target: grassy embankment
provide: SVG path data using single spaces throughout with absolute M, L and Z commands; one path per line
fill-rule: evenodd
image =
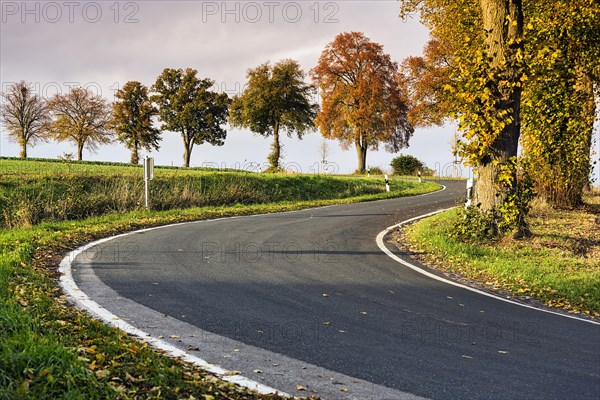
M 436 183 L 419 184 L 397 180 L 391 181 L 392 193 L 384 193 L 382 179 L 265 175 L 237 172 L 217 172 L 157 168 L 152 187 L 153 208 L 164 211 L 143 211 L 141 168 L 103 164 L 42 162 L 0 159 L 0 399 L 40 398 L 123 398 L 269 399 L 278 397 L 253 394 L 167 357 L 148 347 L 68 306 L 57 285 L 57 264 L 67 251 L 92 240 L 119 232 L 174 222 L 299 209 L 314 206 L 371 200 L 424 193 L 438 189 Z
M 475 280 L 475 284 L 526 301 L 537 300 L 548 306 L 565 310 L 569 312 L 585 314 L 596 318 L 600 317 L 600 191 L 596 190 L 585 197 L 586 206 L 575 210 L 554 210 L 543 204 L 536 204 L 528 218 L 533 236 L 527 239 L 517 240 L 506 238 L 498 242 L 483 244 L 465 243 L 451 236 L 452 228 L 459 215 L 458 210 L 452 210 L 421 221 L 407 228 L 403 235 L 408 243 L 408 247 L 427 263 L 442 270 L 456 272 L 460 275 Z

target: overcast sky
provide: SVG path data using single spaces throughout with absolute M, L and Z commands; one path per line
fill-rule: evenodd
M 2 21 L 0 31 L 0 79 L 3 91 L 12 83 L 22 80 L 34 83 L 38 92 L 45 95 L 68 91 L 71 86 L 85 86 L 97 91 L 112 102 L 114 91 L 132 79 L 150 86 L 164 68 L 193 68 L 199 70 L 199 76 L 211 78 L 225 91 L 234 94 L 244 86 L 246 70 L 267 61 L 276 62 L 285 58 L 297 59 L 306 72 L 314 67 L 325 45 L 341 32 L 362 31 L 372 40 L 380 43 L 396 62 L 401 62 L 406 56 L 419 55 L 428 37 L 428 31 L 415 19 L 403 21 L 398 17 L 399 4 L 394 0 L 364 1 L 259 1 L 255 2 L 191 1 L 152 1 L 42 2 L 2 1 Z M 229 167 L 243 166 L 249 162 L 264 163 L 270 148 L 271 139 L 257 136 L 248 131 L 230 129 L 224 147 L 205 145 L 194 147 L 191 164 L 215 163 Z M 454 134 L 454 126 L 417 130 L 404 153 L 415 155 L 432 168 L 442 169 L 453 161 L 450 143 Z M 300 139 L 283 137 L 284 164 L 299 165 L 305 173 L 320 159 L 318 148 L 323 139 L 317 131 Z M 156 164 L 181 165 L 183 149 L 181 137 L 176 133 L 164 132 L 160 150 L 151 154 Z M 357 169 L 355 150 L 342 151 L 337 142 L 329 142 L 330 152 L 329 162 L 336 164 L 342 174 Z M 97 153 L 84 152 L 84 159 L 128 162 L 130 153 L 119 143 L 101 147 Z M 55 158 L 65 153 L 77 153 L 71 144 L 50 142 L 30 149 L 29 156 Z M 367 165 L 387 167 L 394 155 L 381 151 L 368 153 Z M 0 156 L 18 156 L 18 145 L 10 142 L 2 130 L 0 141 Z

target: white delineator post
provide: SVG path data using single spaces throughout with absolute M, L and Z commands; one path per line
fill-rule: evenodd
M 145 157 L 144 162 L 144 171 L 145 193 L 145 206 L 146 210 L 149 210 L 149 181 L 154 179 L 154 167 L 153 158 Z
M 385 178 L 386 192 L 390 192 L 389 179 L 387 174 L 384 175 Z
M 467 181 L 466 192 L 466 198 L 465 209 L 472 205 L 472 197 L 473 193 L 474 179 L 470 177 Z

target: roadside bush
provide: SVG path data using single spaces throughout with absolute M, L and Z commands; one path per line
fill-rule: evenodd
M 393 175 L 416 175 L 418 170 L 423 170 L 426 165 L 415 157 L 410 155 L 401 155 L 391 160 L 390 164 L 393 169 Z

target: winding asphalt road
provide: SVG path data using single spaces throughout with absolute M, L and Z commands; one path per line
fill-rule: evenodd
M 329 399 L 397 399 L 415 396 L 437 399 L 600 399 L 600 325 L 533 310 L 484 296 L 428 278 L 392 260 L 377 247 L 375 236 L 392 224 L 436 210 L 454 206 L 464 190 L 464 182 L 446 182 L 447 189 L 429 195 L 276 214 L 191 223 L 133 234 L 95 247 L 74 260 L 74 277 L 79 286 L 101 305 L 155 335 L 172 336 L 172 342 L 224 367 L 239 370 L 246 376 L 290 393 L 301 395 L 315 393 Z M 298 383 L 307 390 L 296 391 Z

